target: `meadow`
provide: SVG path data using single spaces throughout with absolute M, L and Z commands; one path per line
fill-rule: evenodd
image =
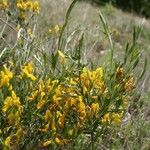
M 150 20 L 131 12 L 125 12 L 109 3 L 104 6 L 93 4 L 84 1 L 72 0 L 41 0 L 37 1 L 31 0 L 0 0 L 0 149 L 5 150 L 30 150 L 28 149 L 43 150 L 53 149 L 80 150 L 88 149 L 93 150 L 150 150 L 150 144 L 150 76 L 149 58 L 150 56 Z

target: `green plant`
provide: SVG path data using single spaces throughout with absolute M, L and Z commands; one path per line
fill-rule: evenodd
M 111 36 L 110 29 L 102 14 L 100 14 L 100 18 L 103 28 L 103 34 L 107 37 L 110 44 L 111 53 L 110 54 L 110 61 L 106 67 L 104 66 L 95 67 L 91 62 L 85 64 L 82 57 L 83 51 L 84 34 L 82 34 L 75 47 L 69 51 L 65 49 L 67 41 L 63 36 L 68 23 L 71 11 L 77 1 L 78 0 L 74 0 L 67 11 L 64 25 L 60 30 L 59 25 L 48 31 L 53 34 L 51 38 L 55 37 L 58 42 L 55 51 L 46 51 L 42 49 L 43 45 L 39 44 L 34 33 L 32 33 L 29 27 L 35 26 L 34 22 L 28 21 L 28 15 L 33 15 L 28 13 L 27 1 L 19 1 L 15 7 L 27 14 L 25 18 L 21 20 L 17 38 L 14 47 L 4 46 L 0 56 L 1 60 L 4 64 L 1 68 L 0 77 L 0 112 L 1 116 L 0 129 L 0 149 L 38 149 L 42 148 L 57 149 L 72 149 L 75 145 L 75 149 L 79 149 L 83 147 L 82 142 L 88 143 L 88 148 L 95 149 L 95 144 L 97 140 L 104 140 L 105 133 L 111 128 L 116 128 L 120 126 L 129 104 L 130 99 L 134 97 L 134 91 L 138 82 L 143 75 L 146 69 L 146 63 L 141 75 L 136 77 L 133 73 L 139 61 L 139 56 L 140 54 L 136 46 L 140 31 L 140 27 L 134 28 L 133 39 L 132 43 L 126 46 L 123 62 L 114 59 L 115 48 Z M 8 13 L 9 9 L 13 11 L 13 6 L 8 7 L 7 4 L 3 12 Z M 2 31 L 5 30 L 5 25 L 12 26 L 6 21 L 1 19 L 4 24 Z M 12 20 L 14 19 L 11 14 L 9 19 Z

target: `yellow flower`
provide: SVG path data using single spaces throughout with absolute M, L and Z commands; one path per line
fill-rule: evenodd
M 61 63 L 64 64 L 66 60 L 66 58 L 65 54 L 62 53 L 62 51 L 58 50 L 58 54 L 61 58 Z
M 17 2 L 17 8 L 21 10 L 26 10 L 27 8 L 27 6 L 25 2 L 21 1 L 19 2 Z
M 61 138 L 56 137 L 55 140 L 56 143 L 60 145 L 61 144 L 63 144 L 61 140 L 59 139 Z
M 33 8 L 33 2 L 29 1 L 26 2 L 26 7 L 30 10 L 34 9 Z
M 128 92 L 132 91 L 132 90 L 134 87 L 134 77 L 130 76 L 127 82 L 126 82 L 124 87 L 126 92 Z
M 31 94 L 31 96 L 27 96 L 27 99 L 30 100 L 34 100 L 37 96 L 39 92 L 38 91 L 37 89 L 35 92 L 34 90 Z
M 12 95 L 13 105 L 18 107 L 18 109 L 21 105 L 19 97 L 17 97 L 14 91 L 12 91 Z
M 119 125 L 121 122 L 121 117 L 123 116 L 117 113 L 114 113 L 112 116 L 114 124 L 117 125 Z
M 11 107 L 14 106 L 16 106 L 20 111 L 22 108 L 19 97 L 17 97 L 14 91 L 12 91 L 12 95 L 7 97 L 4 102 L 4 105 L 2 109 L 4 113 L 5 112 Z
M 9 83 L 10 81 L 13 77 L 13 73 L 11 71 L 10 72 L 6 66 L 4 66 L 4 70 L 0 72 L 0 80 L 1 78 L 0 83 L 0 87 L 5 86 L 9 86 Z
M 55 25 L 54 30 L 54 31 L 57 35 L 60 30 L 60 27 L 57 25 Z
M 108 113 L 104 115 L 102 119 L 102 123 L 105 123 L 110 122 L 111 118 L 110 120 L 110 114 Z
M 56 130 L 56 125 L 54 120 L 53 120 L 51 128 L 54 133 Z
M 43 99 L 39 101 L 37 105 L 37 109 L 38 109 L 42 108 L 45 104 L 46 103 L 45 100 L 44 101 Z
M 58 123 L 61 128 L 65 127 L 64 126 L 64 124 L 65 118 L 63 114 L 60 118 L 59 116 Z
M 14 135 L 14 137 L 15 135 L 18 141 L 19 141 L 21 137 L 23 134 L 23 129 L 20 127 Z
M 8 0 L 1 0 L 0 3 L 0 8 L 4 9 L 5 11 L 8 7 Z
M 48 31 L 50 35 L 52 33 L 52 29 L 50 29 Z
M 69 100 L 69 106 L 70 106 L 73 107 L 71 106 L 76 106 L 77 101 L 75 100 L 77 99 L 71 98 Z
M 20 115 L 20 111 L 17 111 L 15 114 L 15 122 L 16 126 L 18 126 L 20 122 L 20 118 L 21 120 Z M 21 111 L 22 111 L 22 110 L 21 109 Z
M 47 122 L 51 120 L 52 118 L 52 114 L 50 110 L 46 110 L 46 112 L 44 116 L 45 121 Z
M 44 142 L 43 145 L 45 147 L 51 144 L 53 142 L 50 140 L 48 140 Z
M 42 132 L 47 132 L 49 128 L 49 124 L 50 123 L 46 124 L 44 129 L 39 128 L 41 129 L 37 129 Z
M 83 120 L 86 116 L 86 108 L 85 104 L 82 100 L 82 98 L 83 97 L 79 96 L 79 101 L 78 105 L 77 110 L 80 115 L 80 119 Z
M 9 136 L 5 139 L 4 144 L 5 146 L 10 147 L 10 145 L 11 137 Z
M 37 2 L 36 0 L 33 4 L 32 9 L 34 12 L 39 13 L 40 8 L 38 0 Z
M 98 116 L 99 108 L 99 104 L 97 103 L 92 103 L 91 108 L 91 110 L 96 117 Z
M 102 67 L 99 67 L 99 69 L 98 67 L 94 73 L 99 77 L 97 78 L 102 78 L 104 75 L 104 69 Z
M 69 129 L 68 133 L 71 137 L 73 134 L 74 129 L 73 131 L 73 129 Z
M 36 81 L 36 77 L 32 74 L 33 72 L 33 64 L 32 63 L 28 63 L 27 65 L 22 68 L 22 72 L 23 72 L 21 76 L 24 76 L 25 75 L 29 78 L 34 81 L 35 79 Z
M 31 29 L 30 27 L 27 31 L 28 35 L 31 37 L 33 37 L 33 34 Z
M 4 106 L 2 108 L 3 112 L 5 112 L 13 105 L 13 101 L 11 97 L 7 97 L 4 102 Z

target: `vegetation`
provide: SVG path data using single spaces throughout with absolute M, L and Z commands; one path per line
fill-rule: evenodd
M 120 47 L 121 53 L 117 52 L 116 42 L 119 38 L 119 32 L 115 27 L 112 31 L 102 14 L 98 15 L 100 22 L 100 30 L 99 34 L 103 40 L 107 38 L 106 51 L 104 55 L 99 56 L 101 60 L 95 59 L 86 51 L 92 47 L 92 55 L 96 55 L 95 49 L 94 39 L 87 40 L 87 32 L 82 30 L 77 30 L 74 23 L 70 21 L 73 10 L 78 3 L 74 0 L 68 8 L 63 25 L 52 24 L 48 25 L 47 18 L 44 20 L 43 16 L 47 17 L 43 9 L 43 6 L 46 10 L 47 2 L 26 0 L 16 0 L 12 1 L 0 0 L 1 13 L 0 20 L 1 21 L 0 44 L 1 51 L 0 56 L 0 125 L 0 149 L 17 149 L 94 149 L 149 149 L 149 145 L 150 135 L 149 131 L 148 111 L 145 111 L 149 104 L 149 93 L 144 94 L 145 83 L 143 76 L 147 77 L 148 70 L 147 65 L 147 59 L 141 57 L 141 53 L 138 49 L 139 40 L 143 39 L 146 40 L 150 36 L 145 36 L 145 32 L 138 26 L 133 27 L 133 33 L 132 40 L 126 43 L 122 42 L 126 48 Z M 110 15 L 114 8 L 108 4 L 104 13 Z M 147 49 L 146 41 L 142 46 Z M 74 30 L 69 31 L 70 27 Z M 142 84 L 141 88 L 138 84 Z M 55 19 L 58 16 L 54 15 Z M 77 15 L 75 11 L 76 19 Z
M 94 2 L 98 4 L 104 4 L 109 3 L 107 2 L 114 4 L 112 5 L 125 9 L 123 10 L 127 10 L 131 12 L 133 11 L 139 14 L 142 14 L 146 16 L 146 17 L 150 17 L 150 11 L 149 7 L 150 9 L 150 4 L 149 0 L 125 0 L 127 1 L 121 0 L 86 0 L 89 1 Z

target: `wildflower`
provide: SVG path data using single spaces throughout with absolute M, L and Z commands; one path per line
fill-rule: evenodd
M 99 77 L 97 78 L 102 78 L 104 75 L 104 69 L 101 67 L 100 67 L 96 69 L 95 72 L 95 74 Z
M 4 105 L 2 109 L 4 113 L 5 112 L 11 107 L 14 106 L 16 106 L 20 111 L 22 108 L 19 97 L 17 97 L 14 91 L 12 91 L 12 95 L 7 97 L 4 102 Z
M 112 116 L 114 124 L 117 125 L 119 125 L 121 122 L 121 115 L 117 113 L 114 113 Z
M 50 29 L 47 31 L 51 34 L 52 33 L 52 29 Z
M 20 111 L 16 111 L 15 116 L 15 122 L 16 126 L 18 126 L 20 122 Z M 21 109 L 21 111 L 22 111 L 22 110 Z
M 91 110 L 96 117 L 97 117 L 99 110 L 99 104 L 97 103 L 92 103 L 91 108 Z
M 47 122 L 52 119 L 52 114 L 50 110 L 46 110 L 46 112 L 44 116 L 45 121 Z
M 53 102 L 58 105 L 60 100 L 61 100 L 61 97 L 56 95 L 56 93 L 53 97 Z
M 59 116 L 58 123 L 61 128 L 65 127 L 64 126 L 65 116 L 63 114 L 60 118 Z
M 49 123 L 44 126 L 46 127 L 42 129 L 42 128 L 37 129 L 42 132 L 47 132 L 49 128 Z
M 86 116 L 86 108 L 85 104 L 82 100 L 82 98 L 83 97 L 79 96 L 79 100 L 78 107 L 77 109 L 79 114 L 80 114 L 80 119 L 83 120 Z
M 10 147 L 10 145 L 11 137 L 9 136 L 5 139 L 4 144 L 5 146 Z
M 56 137 L 55 140 L 56 143 L 60 145 L 61 144 L 63 144 L 61 140 L 59 139 L 61 138 Z
M 8 7 L 8 0 L 1 0 L 0 4 L 0 8 L 3 8 L 1 9 L 6 10 Z
M 44 142 L 43 145 L 45 147 L 51 144 L 53 142 L 50 140 L 48 140 Z
M 23 134 L 23 130 L 20 126 L 19 128 L 15 134 L 13 135 L 17 138 L 18 142 Z
M 102 119 L 102 123 L 105 123 L 110 122 L 110 114 L 108 113 L 104 115 Z
M 0 83 L 0 87 L 5 86 L 9 86 L 9 83 L 10 81 L 13 77 L 13 73 L 11 71 L 10 72 L 6 66 L 4 66 L 4 70 L 0 72 L 0 80 L 1 78 Z
M 37 105 L 37 109 L 38 109 L 42 108 L 45 104 L 46 103 L 44 99 L 43 99 L 39 101 Z
M 38 90 L 36 90 L 32 92 L 31 95 L 32 96 L 27 96 L 27 99 L 32 101 L 33 100 L 37 97 L 38 93 L 39 93 Z
M 20 1 L 18 2 L 17 3 L 17 8 L 23 11 L 25 11 L 27 8 L 27 6 L 25 2 L 21 1 Z
M 36 77 L 32 74 L 33 72 L 33 64 L 32 63 L 28 63 L 27 65 L 22 68 L 22 75 L 20 76 L 24 76 L 25 75 L 29 78 L 34 81 L 36 80 Z
M 33 8 L 33 2 L 29 1 L 27 1 L 26 4 L 27 9 L 32 10 Z
M 71 106 L 76 106 L 77 101 L 75 100 L 77 99 L 71 98 L 69 100 L 69 106 L 70 106 L 73 107 Z
M 68 133 L 71 137 L 73 134 L 74 129 L 73 131 L 73 129 L 69 129 Z
M 56 125 L 54 120 L 53 119 L 51 128 L 54 133 L 56 130 Z
M 65 54 L 62 53 L 62 51 L 58 50 L 58 54 L 61 58 L 61 63 L 64 64 L 66 60 L 66 58 Z
M 12 85 L 9 85 L 8 90 L 10 91 L 14 90 L 13 89 Z
M 60 30 L 60 28 L 57 24 L 54 28 L 54 31 L 57 35 Z
M 38 0 L 37 2 L 36 0 L 33 4 L 32 8 L 33 12 L 39 13 L 40 8 Z
M 134 79 L 131 75 L 125 84 L 125 86 L 124 87 L 126 92 L 130 92 L 134 87 Z
M 27 31 L 28 35 L 31 37 L 33 37 L 32 31 L 30 27 Z

